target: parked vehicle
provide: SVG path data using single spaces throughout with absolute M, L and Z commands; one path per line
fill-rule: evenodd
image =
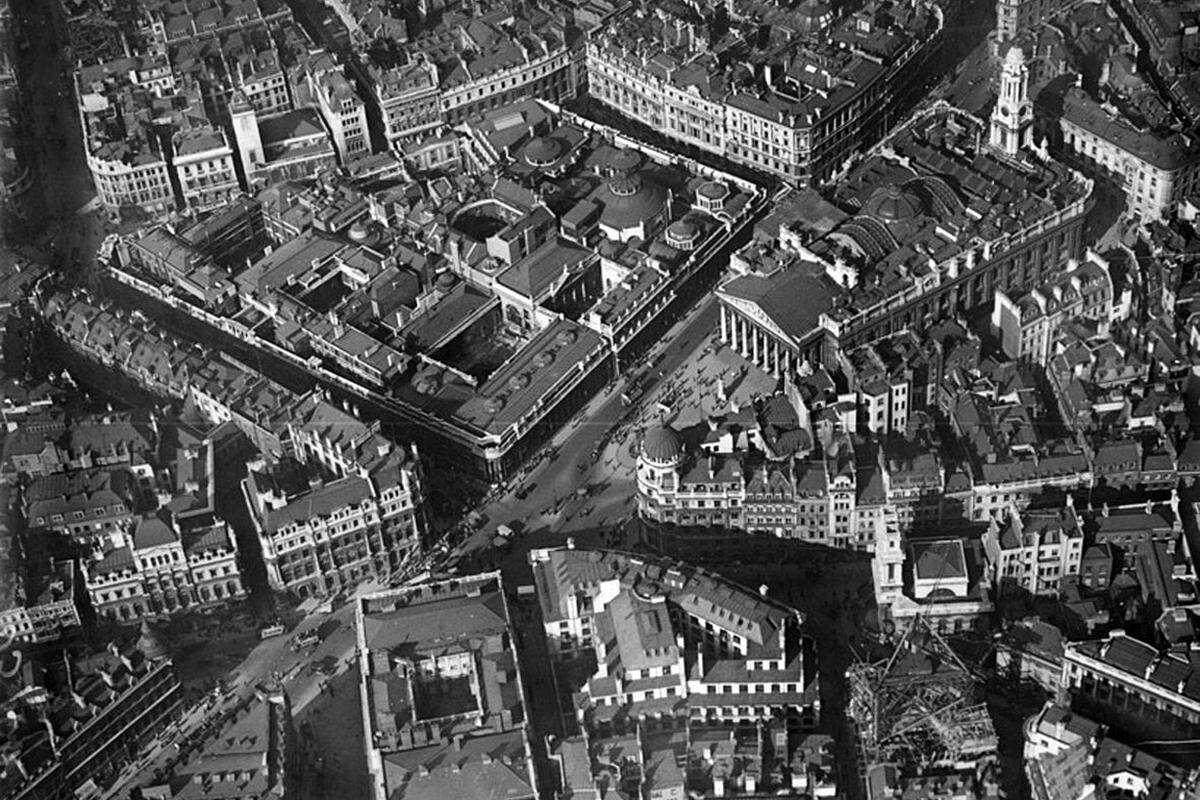
M 276 636 L 283 634 L 285 630 L 284 625 L 276 624 L 262 628 L 260 632 L 260 638 L 264 640 Z
M 302 649 L 309 646 L 315 645 L 320 642 L 321 638 L 316 630 L 311 630 L 297 635 L 294 639 L 294 644 L 297 649 Z

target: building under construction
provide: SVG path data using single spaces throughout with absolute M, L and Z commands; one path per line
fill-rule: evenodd
M 922 783 L 921 795 L 935 797 L 942 793 L 929 782 L 953 782 L 960 797 L 964 782 L 972 783 L 977 797 L 993 797 L 996 790 L 992 777 L 998 739 L 985 704 L 979 700 L 980 686 L 974 674 L 936 633 L 918 617 L 888 658 L 873 663 L 859 662 L 848 669 L 849 716 L 856 726 L 868 800 L 901 796 L 915 782 Z

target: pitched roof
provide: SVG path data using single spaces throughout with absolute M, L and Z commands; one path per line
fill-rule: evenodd
M 360 504 L 373 493 L 369 481 L 358 476 L 352 475 L 328 483 L 309 491 L 282 507 L 268 510 L 265 515 L 264 528 L 268 533 L 272 534 L 289 525 L 327 517 L 335 511 Z
M 171 544 L 179 541 L 178 535 L 168 524 L 158 517 L 144 517 L 138 521 L 133 534 L 133 550 L 139 550 Z
M 832 309 L 837 290 L 819 266 L 805 263 L 768 276 L 749 274 L 738 276 L 721 286 L 720 291 L 728 296 L 750 302 L 760 308 L 777 327 L 798 342 L 817 328 L 821 313 Z
M 126 546 L 109 551 L 100 561 L 89 566 L 88 570 L 93 574 L 107 574 L 135 568 L 135 563 L 131 550 Z
M 918 579 L 925 580 L 937 579 L 948 580 L 967 578 L 965 554 L 962 541 L 957 539 L 925 542 L 917 542 L 912 545 L 915 574 Z
M 372 650 L 391 650 L 402 646 L 431 647 L 449 642 L 454 642 L 481 634 L 498 634 L 506 631 L 507 623 L 502 597 L 497 591 L 475 597 L 453 597 L 430 603 L 407 605 L 388 612 L 364 614 L 363 629 L 367 647 Z
M 521 732 L 514 731 L 486 736 L 464 737 L 458 750 L 439 745 L 384 755 L 384 767 L 389 800 L 447 800 L 451 798 L 471 798 L 475 800 L 523 800 L 535 798 L 536 794 L 530 782 Z
M 190 554 L 195 553 L 203 553 L 223 549 L 234 549 L 229 529 L 223 524 L 219 524 L 192 532 L 196 538 L 190 537 L 185 547 L 185 551 Z

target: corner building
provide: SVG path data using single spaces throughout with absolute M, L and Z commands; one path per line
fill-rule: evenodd
M 809 731 L 819 723 L 820 697 L 814 645 L 803 631 L 804 618 L 797 610 L 684 563 L 648 560 L 625 552 L 574 549 L 569 547 L 531 552 L 536 587 L 542 608 L 548 649 L 554 659 L 569 662 L 589 650 L 595 652 L 597 667 L 575 699 L 575 716 L 594 740 L 634 731 L 662 731 L 689 727 L 692 731 L 741 723 L 779 721 Z
M 615 15 L 603 29 L 593 33 L 587 46 L 588 93 L 601 103 L 663 135 L 797 185 L 824 184 L 840 171 L 851 156 L 876 142 L 919 98 L 929 62 L 939 48 L 944 23 L 941 9 L 935 4 L 916 3 L 886 8 L 875 1 L 836 23 L 814 3 L 787 9 L 764 3 L 739 3 L 728 32 L 715 41 L 693 21 L 660 7 L 649 13 Z M 760 26 L 772 29 L 766 48 L 760 47 Z
M 768 240 L 754 240 L 731 258 L 730 277 L 719 287 L 721 340 L 768 372 L 782 375 L 806 363 L 834 367 L 839 352 L 879 340 L 905 328 L 928 328 L 934 323 L 992 303 L 996 290 L 1017 294 L 1042 285 L 1080 254 L 1084 220 L 1094 201 L 1092 180 L 1035 153 L 1002 154 L 987 146 L 988 127 L 982 120 L 940 103 L 923 112 L 892 134 L 838 183 L 818 220 L 804 203 L 796 203 L 791 213 L 774 217 Z
M 526 698 L 500 573 L 492 572 L 384 591 L 357 600 L 356 625 L 360 687 L 367 760 L 374 800 L 420 800 L 427 798 L 533 800 L 538 796 L 526 715 Z

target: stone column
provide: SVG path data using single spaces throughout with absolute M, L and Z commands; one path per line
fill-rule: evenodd
M 721 337 L 722 342 L 727 344 L 729 343 L 728 334 L 729 336 L 728 325 L 728 309 L 724 304 L 720 304 Z

